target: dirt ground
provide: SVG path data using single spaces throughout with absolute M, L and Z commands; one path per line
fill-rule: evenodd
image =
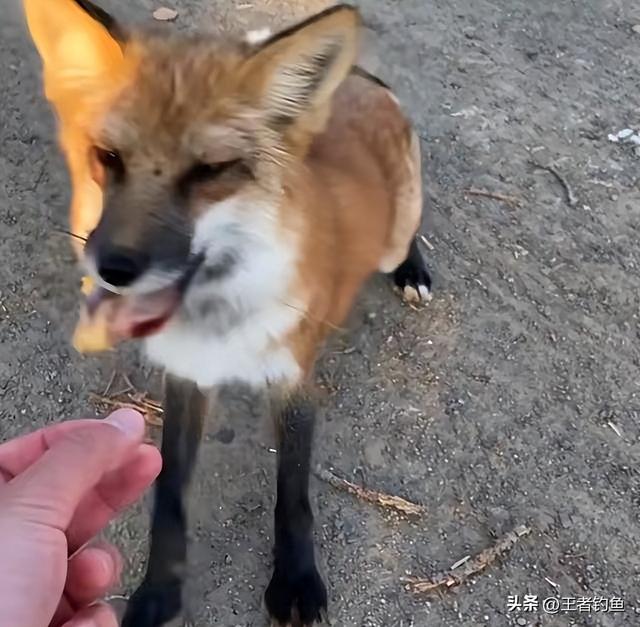
M 610 141 L 607 134 L 640 126 L 640 31 L 640 6 L 632 0 L 447 0 L 362 0 L 361 5 L 377 41 L 378 71 L 396 89 L 423 137 L 427 235 L 436 283 L 433 303 L 420 312 L 403 305 L 381 277 L 371 281 L 348 328 L 327 350 L 317 377 L 325 393 L 315 459 L 319 464 L 352 481 L 424 504 L 427 514 L 410 521 L 313 480 L 319 550 L 330 587 L 330 615 L 334 626 L 565 625 L 640 625 L 640 415 L 639 380 L 640 148 Z M 128 374 L 141 389 L 156 390 L 157 378 L 130 350 L 98 359 L 79 358 L 68 345 L 76 314 L 78 273 L 63 228 L 68 197 L 67 178 L 55 145 L 52 117 L 41 97 L 38 59 L 24 31 L 16 0 L 0 0 L 0 337 L 0 437 L 6 438 L 62 418 L 93 413 L 90 392 L 103 390 L 115 367 Z M 275 454 L 263 407 L 245 391 L 229 390 L 221 420 L 210 423 L 193 491 L 189 605 L 195 625 L 263 626 L 262 593 L 270 573 Z M 400 580 L 405 574 L 430 575 L 492 545 L 499 536 L 522 523 L 534 529 L 509 554 L 454 591 L 428 597 L 414 597 Z M 558 613 L 508 611 L 508 596 L 622 597 L 624 612 Z M 128 557 L 125 594 L 142 575 L 149 503 L 137 507 L 109 531 Z M 177 28 L 254 16 L 250 2 L 180 0 Z M 156 4 L 149 0 L 104 3 L 119 15 L 149 16 Z M 464 191 L 483 190 L 513 198 L 512 203 Z M 568 187 L 553 173 L 534 164 L 553 165 Z M 278 3 L 262 0 L 266 14 Z

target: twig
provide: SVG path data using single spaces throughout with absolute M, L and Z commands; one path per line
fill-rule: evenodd
M 471 559 L 471 555 L 467 555 L 462 558 L 456 561 L 450 568 L 450 570 L 454 570 L 458 568 L 467 562 Z
M 420 239 L 430 251 L 434 251 L 436 249 L 435 248 L 431 242 L 422 234 L 420 234 L 419 237 Z
M 353 353 L 357 351 L 357 347 L 353 346 L 350 346 L 344 349 L 332 351 L 333 354 L 339 354 L 348 355 Z
M 554 165 L 544 165 L 534 161 L 529 162 L 535 167 L 546 171 L 552 174 L 562 186 L 565 192 L 568 205 L 571 207 L 576 207 L 578 200 L 566 178 L 560 173 Z
M 447 590 L 463 583 L 471 577 L 478 574 L 491 564 L 501 555 L 509 551 L 520 539 L 532 532 L 529 527 L 522 525 L 501 537 L 493 546 L 482 551 L 473 558 L 467 561 L 459 560 L 450 570 L 438 573 L 430 578 L 409 577 L 401 579 L 414 594 L 423 594 L 440 590 Z M 459 570 L 454 574 L 453 570 L 459 566 Z
M 102 396 L 106 396 L 109 393 L 117 375 L 117 370 L 114 369 L 108 382 L 103 392 L 102 391 Z
M 465 194 L 473 196 L 479 196 L 493 199 L 498 200 L 504 202 L 515 209 L 521 205 L 521 200 L 515 197 L 503 194 L 486 190 L 472 188 L 464 190 Z
M 320 480 L 324 481 L 339 490 L 345 491 L 363 500 L 385 508 L 391 508 L 407 515 L 420 515 L 425 513 L 425 508 L 418 504 L 406 500 L 400 497 L 383 493 L 359 486 L 347 480 L 341 478 L 329 471 L 320 467 L 316 467 L 315 474 Z
M 132 387 L 127 385 L 126 387 L 120 388 L 119 387 L 117 391 L 113 391 L 108 395 L 110 398 L 114 398 L 119 397 L 126 393 L 131 391 Z M 103 393 L 103 397 L 107 395 Z
M 35 191 L 38 187 L 45 173 L 46 167 L 43 165 L 41 168 L 39 173 L 34 183 L 31 187 L 27 188 L 32 192 Z
M 620 430 L 612 421 L 608 421 L 607 423 L 610 428 L 615 432 L 618 437 L 623 437 L 623 436 Z
M 162 419 L 163 409 L 161 404 L 147 397 L 146 393 L 137 392 L 133 393 L 128 392 L 118 395 L 109 396 L 102 394 L 91 393 L 90 398 L 94 403 L 117 409 L 126 407 L 135 409 L 143 414 L 147 423 L 153 426 L 162 426 L 163 422 Z
M 130 390 L 135 390 L 135 387 L 131 381 L 131 380 L 127 374 L 126 373 L 122 373 L 122 377 L 126 384 L 128 385 Z
M 546 582 L 556 590 L 558 590 L 560 586 L 558 584 L 547 577 L 545 576 L 544 578 Z

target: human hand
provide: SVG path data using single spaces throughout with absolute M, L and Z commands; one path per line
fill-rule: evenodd
M 144 420 L 138 412 L 125 409 L 112 413 L 106 420 L 84 420 L 64 422 L 35 432 L 0 445 L 0 626 L 5 627 L 118 627 L 112 608 L 97 602 L 119 578 L 122 558 L 114 547 L 105 543 L 86 545 L 118 512 L 137 499 L 156 477 L 161 467 L 160 454 L 154 446 L 143 444 Z

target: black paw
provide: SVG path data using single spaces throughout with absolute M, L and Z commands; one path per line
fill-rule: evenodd
M 285 569 L 276 568 L 265 593 L 265 602 L 274 625 L 298 627 L 309 626 L 322 621 L 327 608 L 327 593 L 325 585 L 316 569 L 314 565 L 308 570 L 294 575 Z
M 122 623 L 122 627 L 161 627 L 179 615 L 182 608 L 182 582 L 177 578 L 169 581 L 152 584 L 144 581 L 130 599 Z
M 405 261 L 393 272 L 392 277 L 394 284 L 400 291 L 407 302 L 416 303 L 423 303 L 428 302 L 431 298 L 431 278 L 427 266 L 426 260 L 418 245 L 417 240 L 414 239 L 410 247 L 409 253 Z

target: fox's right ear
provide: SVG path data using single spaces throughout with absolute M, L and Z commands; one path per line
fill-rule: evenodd
M 120 69 L 123 63 L 122 34 L 115 20 L 107 13 L 89 0 L 23 0 L 29 30 L 43 62 L 45 89 L 48 98 L 56 103 L 57 97 L 90 90 L 96 85 L 106 81 Z

